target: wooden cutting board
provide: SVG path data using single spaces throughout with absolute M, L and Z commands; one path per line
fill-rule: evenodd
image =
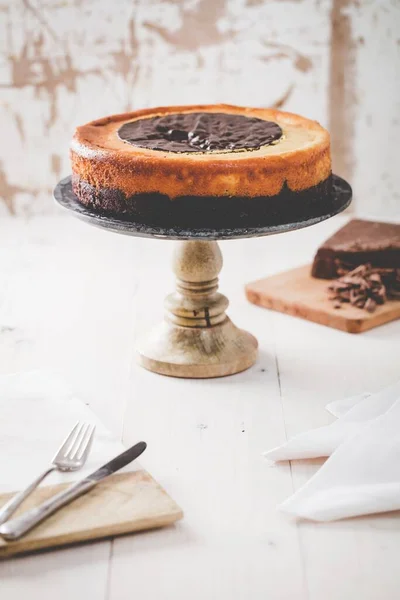
M 92 490 L 61 509 L 19 540 L 7 542 L 0 537 L 0 558 L 5 558 L 13 555 L 86 541 L 110 537 L 142 530 L 156 528 L 170 524 L 182 518 L 183 514 L 179 506 L 173 501 L 156 481 L 144 469 L 133 472 L 113 475 L 101 482 Z M 72 484 L 39 487 L 15 514 L 15 516 L 47 499 Z M 4 504 L 12 494 L 2 494 L 0 498 L 0 506 Z
M 327 294 L 328 281 L 311 277 L 311 265 L 307 265 L 250 283 L 245 287 L 247 299 L 253 303 L 274 310 L 305 319 L 350 333 L 360 333 L 396 319 L 400 318 L 400 301 L 388 301 L 371 313 L 347 304 L 342 304 L 340 309 L 335 309 Z

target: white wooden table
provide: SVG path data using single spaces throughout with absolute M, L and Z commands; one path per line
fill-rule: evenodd
M 172 528 L 0 562 L 0 600 L 40 600 L 44 598 L 106 600 L 216 599 L 221 600 L 391 600 L 399 597 L 400 573 L 398 566 L 400 519 L 396 513 L 329 524 L 296 523 L 276 511 L 276 506 L 314 473 L 321 461 L 305 461 L 273 467 L 261 456 L 262 451 L 283 442 L 287 436 L 329 422 L 332 418 L 323 408 L 329 401 L 366 390 L 375 390 L 399 378 L 400 320 L 356 337 L 256 307 L 244 300 L 243 283 L 309 261 L 319 243 L 344 222 L 340 217 L 309 229 L 270 238 L 222 242 L 225 263 L 220 285 L 231 300 L 229 313 L 237 324 L 258 335 L 261 353 L 258 363 L 249 371 L 226 379 L 196 381 L 170 379 L 141 370 L 134 362 L 134 337 L 162 316 L 162 298 L 174 286 L 169 263 L 173 242 L 134 239 L 99 231 L 67 217 L 39 217 L 28 222 L 4 217 L 0 223 L 0 372 L 41 367 L 58 371 L 127 444 L 145 438 L 149 446 L 142 463 L 185 510 L 185 519 Z

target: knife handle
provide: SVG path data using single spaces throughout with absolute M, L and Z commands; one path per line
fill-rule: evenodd
M 57 468 L 53 465 L 50 467 L 40 475 L 27 487 L 23 490 L 14 495 L 5 505 L 1 507 L 0 512 L 0 525 L 9 519 L 9 518 L 16 510 L 22 503 L 32 492 L 44 479 L 51 472 Z
M 25 512 L 21 516 L 6 522 L 0 528 L 0 533 L 3 538 L 7 540 L 15 540 L 19 538 L 29 531 L 38 524 L 62 507 L 81 495 L 87 492 L 95 486 L 97 482 L 86 479 L 84 479 L 70 487 L 66 490 L 59 493 L 49 499 L 40 505 Z

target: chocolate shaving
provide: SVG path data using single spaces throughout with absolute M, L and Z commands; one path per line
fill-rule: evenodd
M 367 266 L 370 268 L 371 272 L 370 279 L 373 281 L 381 281 L 385 288 L 387 297 L 391 299 L 400 299 L 400 268 L 385 268 L 371 267 L 371 265 L 361 265 L 354 270 L 354 266 L 336 258 L 335 263 L 337 273 L 340 278 L 350 273 L 355 272 L 359 273 L 359 269 L 362 269 Z
M 376 310 L 377 306 L 383 304 L 386 300 L 389 290 L 392 297 L 392 293 L 398 293 L 400 298 L 400 269 L 382 269 L 374 268 L 369 264 L 361 265 L 352 270 L 346 268 L 344 262 L 337 265 L 338 273 L 342 274 L 338 279 L 332 282 L 328 288 L 330 298 L 334 303 L 334 308 L 339 308 L 340 304 L 347 303 L 372 313 Z

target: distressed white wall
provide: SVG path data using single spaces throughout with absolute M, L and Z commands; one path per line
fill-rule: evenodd
M 97 117 L 140 107 L 173 104 L 221 102 L 262 106 L 276 106 L 315 118 L 333 131 L 334 171 L 349 178 L 355 190 L 357 212 L 382 216 L 400 213 L 398 156 L 400 77 L 399 69 L 400 2 L 333 0 L 133 0 L 4 0 L 0 5 L 0 132 L 0 194 L 4 201 L 0 210 L 13 209 L 17 214 L 52 211 L 51 191 L 58 179 L 69 172 L 68 145 L 75 126 Z
M 354 167 L 352 175 L 352 182 L 357 192 L 358 206 L 361 212 L 378 216 L 382 213 L 400 217 L 400 41 L 400 1 L 382 2 L 378 11 L 375 2 L 370 1 L 362 3 L 362 7 L 353 7 L 349 8 L 355 39 L 359 39 L 355 77 L 356 100 L 353 112 L 354 124 L 353 153 Z

